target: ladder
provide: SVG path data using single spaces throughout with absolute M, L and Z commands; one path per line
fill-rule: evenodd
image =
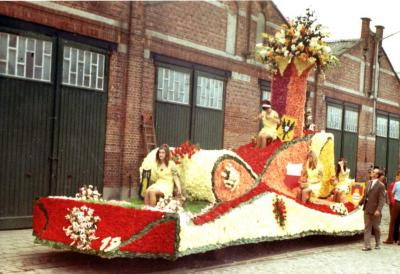
M 144 141 L 145 145 L 146 153 L 147 154 L 156 147 L 157 143 L 156 140 L 155 130 L 152 116 L 145 117 L 144 115 L 141 115 L 141 124 Z

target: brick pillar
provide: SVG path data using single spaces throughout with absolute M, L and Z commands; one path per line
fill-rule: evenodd
M 364 50 L 368 50 L 369 46 L 369 39 L 370 27 L 370 23 L 371 19 L 369 18 L 364 17 L 360 19 L 362 20 L 361 32 L 361 38 L 363 42 L 363 48 Z

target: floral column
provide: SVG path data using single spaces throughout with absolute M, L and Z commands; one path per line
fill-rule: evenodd
M 272 85 L 272 94 L 271 103 L 274 109 L 279 113 L 280 117 L 284 115 L 290 116 L 296 120 L 296 127 L 294 131 L 294 136 L 301 136 L 303 131 L 304 123 L 304 118 L 306 98 L 306 93 L 307 79 L 311 66 L 310 66 L 300 74 L 294 63 L 290 63 L 283 72 L 283 75 L 277 73 L 273 76 Z
M 314 13 L 307 9 L 305 16 L 300 16 L 292 20 L 273 36 L 263 33 L 264 43 L 256 45 L 256 59 L 266 65 L 266 69 L 272 72 L 272 108 L 276 110 L 280 116 L 286 115 L 296 120 L 296 126 L 294 132 L 295 137 L 301 136 L 303 131 L 304 121 L 304 111 L 305 107 L 307 78 L 312 68 L 316 66 L 322 71 L 329 65 L 337 63 L 337 58 L 330 54 L 330 47 L 322 40 L 329 35 L 320 24 L 315 23 Z

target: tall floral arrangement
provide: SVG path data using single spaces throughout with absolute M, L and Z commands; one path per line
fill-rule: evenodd
M 299 16 L 292 20 L 282 26 L 281 30 L 274 35 L 263 33 L 264 43 L 256 44 L 256 59 L 266 65 L 266 68 L 274 73 L 278 71 L 282 74 L 291 61 L 295 64 L 299 75 L 310 66 L 315 65 L 322 71 L 331 64 L 335 64 L 338 60 L 335 56 L 331 54 L 331 49 L 324 40 L 330 35 L 327 30 L 320 24 L 316 23 L 316 18 L 313 11 L 307 8 L 305 16 Z

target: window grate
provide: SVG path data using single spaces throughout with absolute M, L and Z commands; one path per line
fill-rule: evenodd
M 346 109 L 345 112 L 344 131 L 350 132 L 357 133 L 358 123 L 358 112 L 353 110 L 350 110 Z
M 385 117 L 378 116 L 377 119 L 376 131 L 376 135 L 380 137 L 385 137 L 386 139 L 387 135 L 388 123 L 388 119 Z
M 188 105 L 189 103 L 190 77 L 189 73 L 162 67 L 158 67 L 157 95 L 157 100 L 166 102 L 170 102 Z
M 3 32 L 0 32 L 0 75 L 9 76 L 46 82 L 50 82 L 52 65 L 51 58 L 52 60 L 52 42 Z
M 80 49 L 68 46 L 64 46 L 63 63 L 63 79 L 62 83 L 65 85 L 80 87 L 89 89 L 100 90 L 104 90 L 104 76 L 105 56 L 106 55 L 90 51 Z
M 214 109 L 222 110 L 223 104 L 223 91 L 224 85 L 223 81 L 203 76 L 197 76 L 197 92 L 196 105 L 202 107 Z
M 342 128 L 342 109 L 343 108 L 330 105 L 328 105 L 327 108 L 327 128 L 332 129 L 341 130 Z
M 389 126 L 389 137 L 395 139 L 399 139 L 400 122 L 398 120 L 394 120 L 390 119 Z

